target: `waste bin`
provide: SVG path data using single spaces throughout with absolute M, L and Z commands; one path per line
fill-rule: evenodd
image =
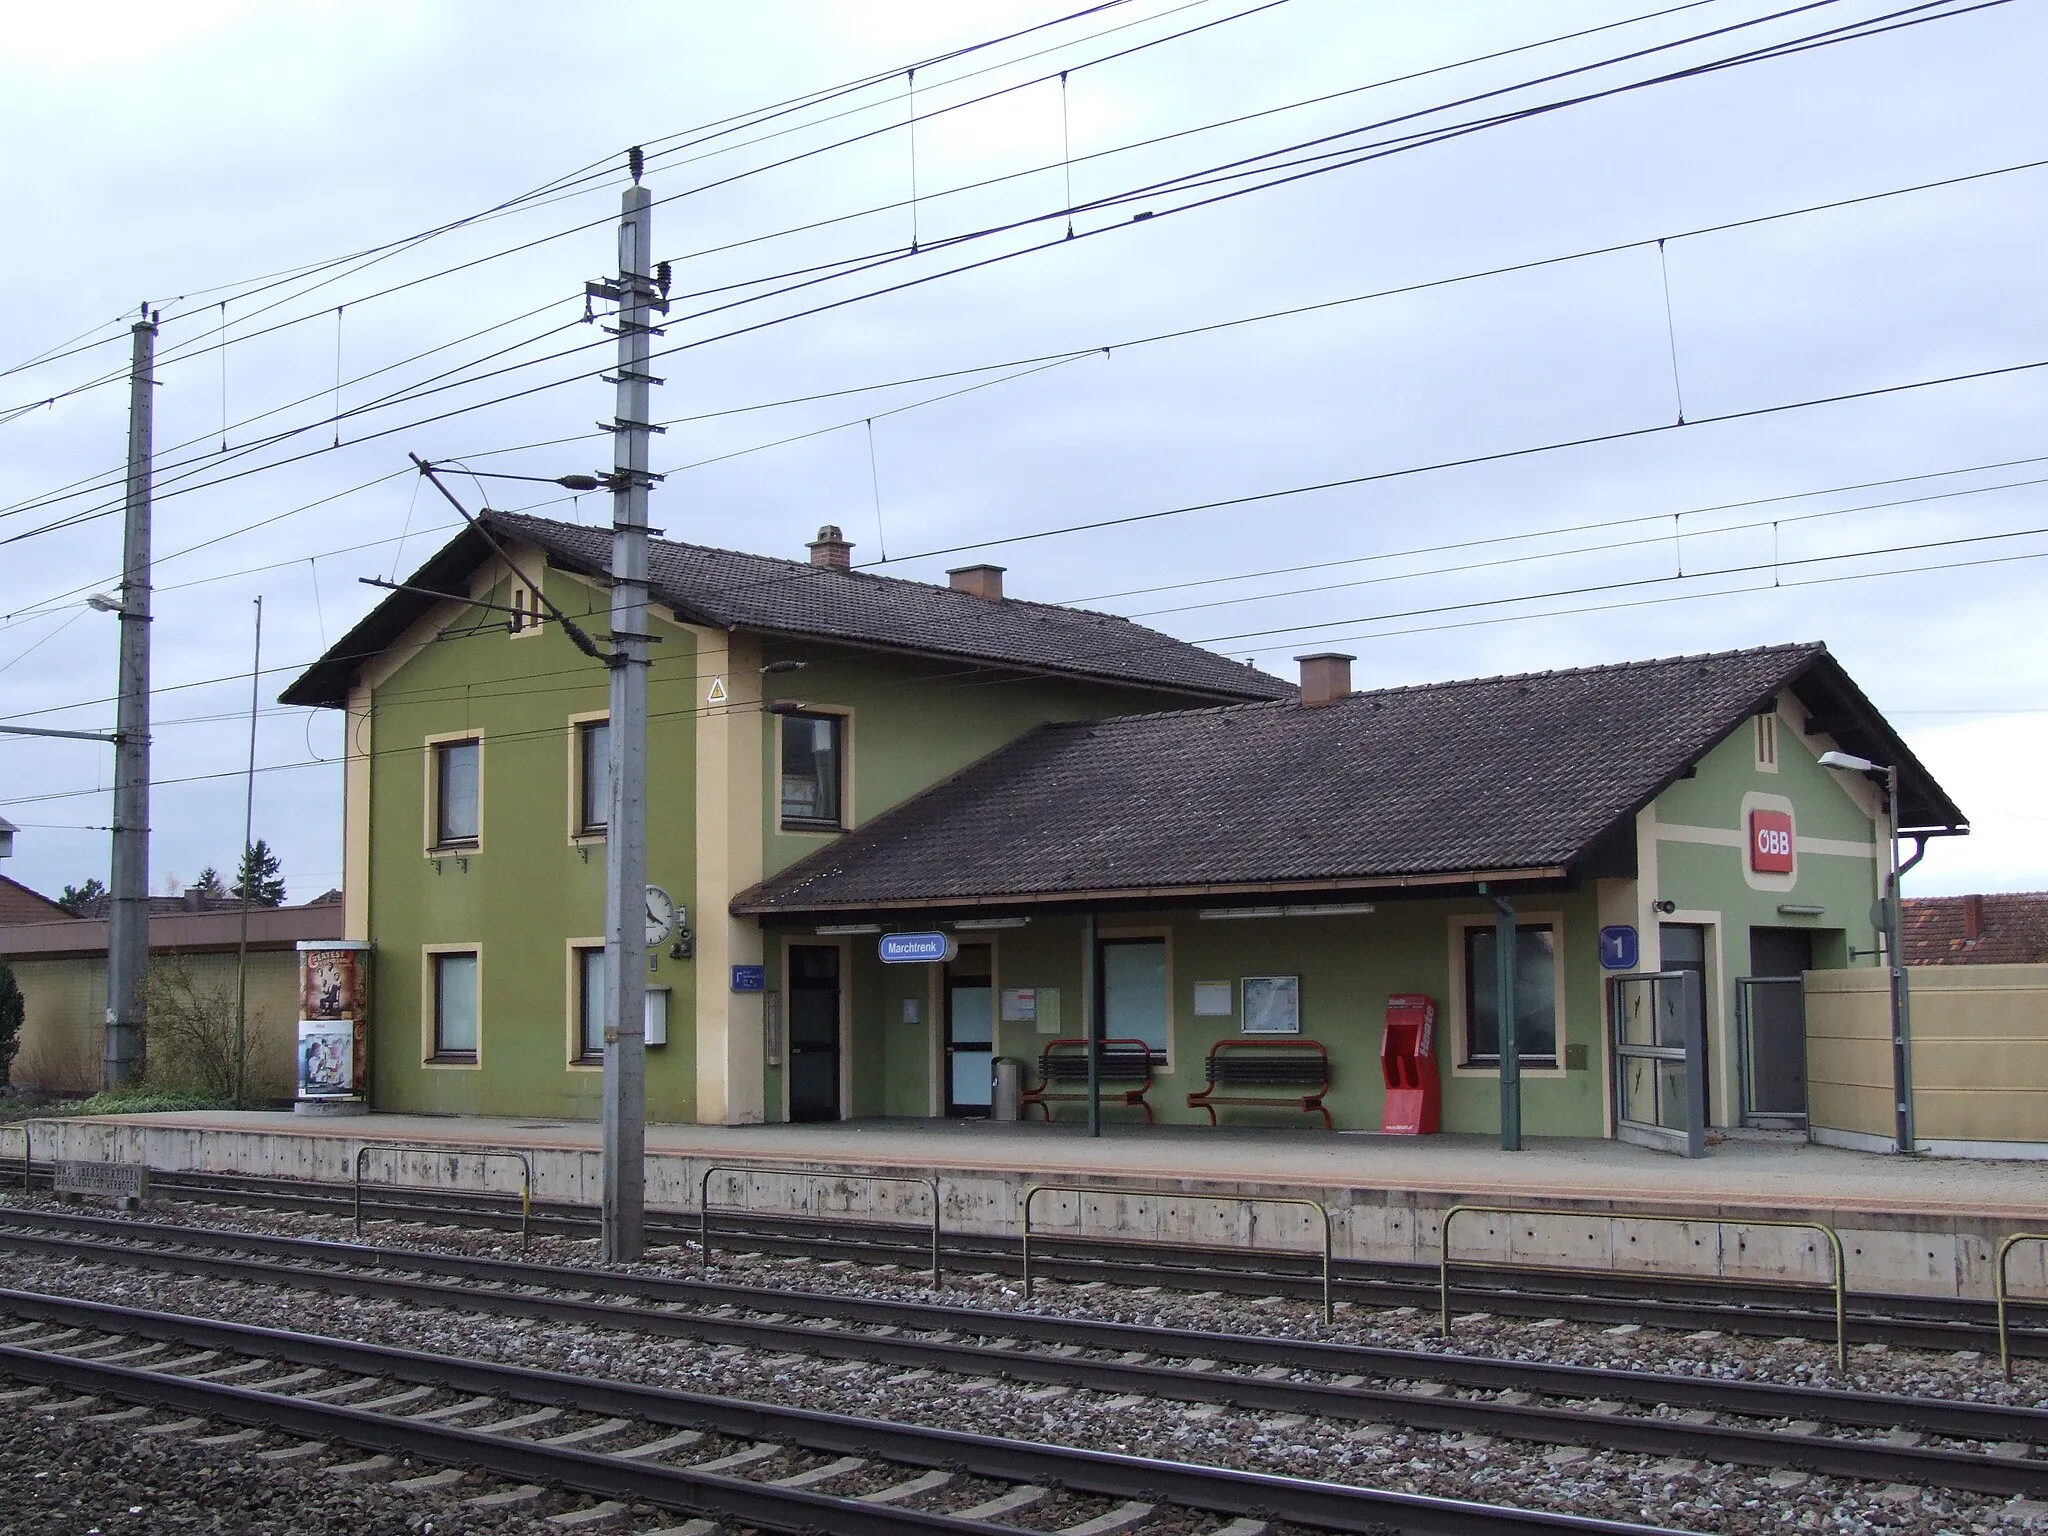
M 992 1061 L 991 1116 L 993 1120 L 1014 1122 L 1021 1120 L 1021 1098 L 1024 1063 L 1021 1059 L 998 1056 Z

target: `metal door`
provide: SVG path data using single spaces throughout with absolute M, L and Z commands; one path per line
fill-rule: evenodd
M 990 951 L 987 945 L 963 946 L 946 970 L 946 1060 L 947 1112 L 949 1116 L 987 1118 L 992 1110 L 992 1058 L 995 1023 Z
M 1698 975 L 1690 969 L 1612 977 L 1608 986 L 1617 1139 L 1695 1157 L 1704 1156 L 1706 1123 L 1704 1014 L 1698 998 Z
M 1812 934 L 1807 930 L 1761 927 L 1750 930 L 1751 975 L 1737 979 L 1738 1020 L 1743 1050 L 1743 1124 L 1795 1129 L 1806 1124 L 1807 1096 L 1803 972 L 1812 968 Z
M 840 1119 L 840 951 L 836 946 L 792 945 L 789 951 L 788 1061 L 790 1118 L 794 1122 Z

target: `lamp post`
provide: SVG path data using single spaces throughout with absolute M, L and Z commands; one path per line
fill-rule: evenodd
M 1908 981 L 1901 944 L 1902 910 L 1899 879 L 1910 864 L 1902 866 L 1899 859 L 1899 785 L 1897 765 L 1881 765 L 1862 757 L 1839 751 L 1827 751 L 1817 759 L 1823 767 L 1870 776 L 1883 775 L 1886 791 L 1888 874 L 1883 910 L 1886 955 L 1889 969 L 1895 1138 L 1898 1152 L 1908 1156 L 1915 1152 Z M 1918 863 L 1919 851 L 1910 862 Z

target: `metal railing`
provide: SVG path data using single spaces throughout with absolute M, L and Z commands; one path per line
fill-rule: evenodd
M 521 1213 L 520 1235 L 522 1252 L 529 1248 L 533 1178 L 531 1161 L 526 1153 L 511 1151 L 492 1151 L 444 1146 L 392 1143 L 365 1143 L 358 1148 L 353 1163 L 354 1229 L 359 1240 L 363 1232 L 364 1163 L 371 1152 L 421 1153 L 433 1156 L 472 1157 L 484 1162 L 495 1160 L 516 1161 L 522 1168 Z
M 1572 1220 L 1635 1221 L 1782 1229 L 1815 1232 L 1825 1238 L 1830 1249 L 1837 1361 L 1838 1369 L 1846 1369 L 1846 1270 L 1841 1239 L 1833 1228 L 1819 1223 L 1747 1218 L 1710 1218 L 1639 1212 L 1587 1212 L 1547 1207 L 1475 1205 L 1458 1205 L 1450 1207 L 1441 1219 L 1439 1276 L 1441 1336 L 1448 1340 L 1453 1332 L 1450 1296 L 1450 1244 L 1453 1222 L 1464 1213 L 1482 1213 L 1488 1215 L 1558 1217 Z M 1541 1267 L 1512 1260 L 1472 1259 L 1463 1261 L 1467 1267 L 1507 1269 Z
M 2018 1232 L 2005 1238 L 1997 1249 L 1995 1272 L 1995 1294 L 2000 1366 L 2005 1379 L 2011 1381 L 2013 1374 L 2008 1331 L 2008 1308 L 2009 1290 L 2008 1261 L 2011 1250 L 2018 1244 L 2024 1242 L 2048 1243 L 2048 1233 Z
M 1227 1202 L 1240 1204 L 1301 1207 L 1314 1211 L 1320 1220 L 1322 1235 L 1322 1310 L 1325 1323 L 1333 1322 L 1332 1260 L 1333 1252 L 1332 1223 L 1326 1206 L 1308 1198 L 1255 1195 L 1215 1195 L 1149 1188 L 1040 1184 L 1026 1189 L 1022 1209 L 1022 1282 L 1026 1300 L 1032 1296 L 1031 1248 L 1033 1203 L 1040 1194 L 1061 1193 L 1085 1196 L 1118 1196 L 1183 1201 Z
M 865 1183 L 915 1185 L 927 1188 L 931 1198 L 930 1244 L 932 1280 L 935 1286 L 941 1277 L 940 1228 L 940 1189 L 937 1177 L 835 1172 L 820 1170 L 758 1165 L 713 1164 L 706 1167 L 700 1181 L 699 1223 L 700 1273 L 708 1273 L 712 1254 L 709 1187 L 712 1177 L 719 1173 L 762 1174 L 790 1178 L 828 1178 L 860 1181 Z

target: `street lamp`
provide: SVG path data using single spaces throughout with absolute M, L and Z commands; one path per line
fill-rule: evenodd
M 1909 1155 L 1915 1151 L 1910 1046 L 1908 979 L 1902 950 L 1900 876 L 1924 854 L 1924 838 L 1912 859 L 1902 866 L 1899 860 L 1899 793 L 1897 765 L 1882 765 L 1854 754 L 1831 750 L 1817 758 L 1823 767 L 1870 776 L 1883 775 L 1885 783 L 1889 854 L 1887 889 L 1882 905 L 1890 991 L 1895 1138 L 1898 1152 Z

